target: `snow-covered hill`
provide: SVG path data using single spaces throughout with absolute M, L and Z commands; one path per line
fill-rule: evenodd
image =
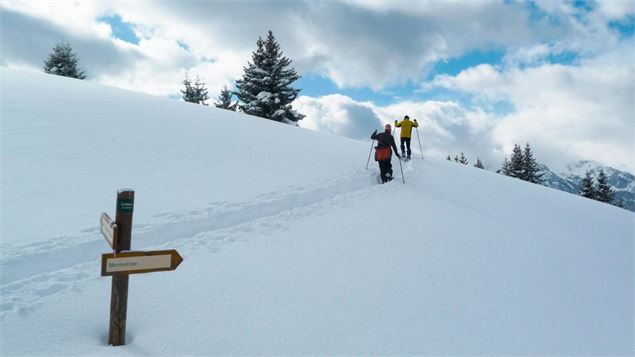
M 225 111 L 106 87 L 85 81 L 0 69 L 2 123 L 0 301 L 0 355 L 142 355 L 281 354 L 512 354 L 633 354 L 633 248 L 635 215 L 629 211 L 434 157 L 404 163 L 405 185 L 398 181 L 378 186 L 376 164 L 365 170 L 370 142 L 359 142 Z M 132 248 L 139 250 L 176 248 L 185 259 L 176 271 L 130 276 L 126 347 L 106 346 L 111 279 L 99 277 L 99 256 L 109 251 L 97 228 L 100 212 L 114 213 L 115 192 L 125 186 L 136 190 Z

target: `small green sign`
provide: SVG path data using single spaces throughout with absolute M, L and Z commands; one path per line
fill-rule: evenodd
M 118 200 L 117 205 L 118 205 L 117 209 L 122 212 L 131 212 L 133 211 L 134 201 L 133 199 L 120 199 L 122 200 Z

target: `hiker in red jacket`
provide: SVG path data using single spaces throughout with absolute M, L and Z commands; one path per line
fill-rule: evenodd
M 375 148 L 376 149 L 375 156 L 375 160 L 378 161 L 382 183 L 385 183 L 392 180 L 393 174 L 391 160 L 392 154 L 392 150 L 394 150 L 396 156 L 401 160 L 401 157 L 398 152 L 393 135 L 391 133 L 391 125 L 386 123 L 384 132 L 378 134 L 376 129 L 371 136 L 371 139 L 377 140 L 378 144 Z

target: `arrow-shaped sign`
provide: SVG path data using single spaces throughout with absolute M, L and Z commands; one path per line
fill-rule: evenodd
M 117 225 L 106 213 L 102 213 L 100 220 L 100 229 L 102 234 L 109 244 L 113 249 L 116 245 Z
M 104 276 L 132 274 L 175 270 L 183 260 L 183 259 L 176 250 L 165 250 L 161 251 L 135 252 L 127 252 L 102 254 L 102 268 L 101 275 Z

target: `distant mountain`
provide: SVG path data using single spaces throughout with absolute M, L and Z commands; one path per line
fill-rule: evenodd
M 594 161 L 584 160 L 566 166 L 565 170 L 558 172 L 551 171 L 546 165 L 541 165 L 541 168 L 545 174 L 544 177 L 546 186 L 579 195 L 581 183 L 586 171 L 589 171 L 594 179 L 598 174 L 602 168 L 608 179 L 608 183 L 612 186 L 615 191 L 615 196 L 616 200 L 621 199 L 624 203 L 625 208 L 635 212 L 635 175 L 602 164 Z

